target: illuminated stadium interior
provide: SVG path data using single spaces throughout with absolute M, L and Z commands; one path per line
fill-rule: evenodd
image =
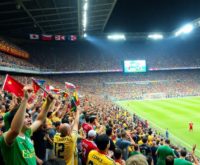
M 84 0 L 0 0 L 0 7 L 0 112 L 0 165 L 24 165 L 47 164 L 88 165 L 115 164 L 119 165 L 132 164 L 140 160 L 149 165 L 163 165 L 187 163 L 198 165 L 200 156 L 200 65 L 200 1 L 196 0 Z

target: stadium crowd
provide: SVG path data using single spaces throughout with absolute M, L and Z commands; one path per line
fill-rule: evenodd
M 185 163 L 192 164 L 199 164 L 195 154 L 195 146 L 190 154 L 185 148 L 171 144 L 169 139 L 161 135 L 155 130 L 150 127 L 147 120 L 139 118 L 136 114 L 131 114 L 104 97 L 103 92 L 111 93 L 117 88 L 107 88 L 104 82 L 118 82 L 124 75 L 119 75 L 111 76 L 107 75 L 97 76 L 75 76 L 49 77 L 45 78 L 45 83 L 56 87 L 63 88 L 65 80 L 78 85 L 80 104 L 74 112 L 71 106 L 70 97 L 64 97 L 59 94 L 52 93 L 45 97 L 41 89 L 36 95 L 33 91 L 30 77 L 20 76 L 14 76 L 15 79 L 27 85 L 24 88 L 24 97 L 20 99 L 14 95 L 0 90 L 0 100 L 1 104 L 0 111 L 0 127 L 1 131 L 0 142 L 1 160 L 0 164 L 19 165 L 28 164 L 49 164 L 51 163 L 73 165 L 80 164 L 86 164 L 90 165 L 95 164 L 108 164 L 129 165 L 133 164 L 140 165 L 164 165 L 173 164 L 177 165 Z M 174 89 L 171 82 L 173 77 L 181 78 L 189 77 L 185 80 L 192 78 L 190 76 L 196 76 L 199 72 L 188 72 L 187 76 L 181 72 L 171 73 L 165 78 L 169 80 L 165 90 Z M 193 85 L 197 85 L 195 81 L 189 81 L 177 82 L 180 87 L 176 92 L 192 92 L 189 84 Z M 153 92 L 153 87 L 162 91 L 165 86 L 159 85 L 149 85 L 143 90 Z M 128 86 L 118 89 L 122 93 Z M 2 83 L 5 76 L 1 76 Z M 140 80 L 145 80 L 142 75 Z M 189 86 L 184 90 L 183 86 Z M 139 91 L 142 87 L 136 87 Z M 41 79 L 45 77 L 35 77 Z M 69 90 L 69 95 L 73 91 Z M 155 75 L 148 77 L 157 77 Z M 131 80 L 134 77 L 129 76 Z
M 52 42 L 30 41 L 23 41 L 19 40 L 16 45 L 25 50 L 31 54 L 30 58 L 26 60 L 22 60 L 13 56 L 3 53 L 1 53 L 1 64 L 13 67 L 23 67 L 33 69 L 44 69 L 60 71 L 80 71 L 103 70 L 110 70 L 123 71 L 123 60 L 137 60 L 141 59 L 146 60 L 148 68 L 165 68 L 188 67 L 199 67 L 200 60 L 198 52 L 199 48 L 198 44 L 200 40 L 197 38 L 191 39 L 176 41 L 176 43 L 167 41 L 159 42 L 160 43 L 148 41 L 142 42 L 137 41 L 122 43 L 113 43 L 103 40 L 98 42 L 106 43 L 103 45 L 96 46 L 88 41 L 64 42 Z

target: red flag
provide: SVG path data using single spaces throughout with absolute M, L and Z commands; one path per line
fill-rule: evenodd
M 77 36 L 75 35 L 70 35 L 69 39 L 72 41 L 76 41 L 77 40 Z
M 34 93 L 38 93 L 37 92 L 40 88 L 40 87 L 36 81 L 32 79 L 32 82 Z
M 55 40 L 60 41 L 64 41 L 65 40 L 65 36 L 61 35 L 55 35 Z
M 41 39 L 45 41 L 49 41 L 52 40 L 52 35 L 42 35 Z
M 10 93 L 12 93 L 19 97 L 23 97 L 24 96 L 24 92 L 23 91 L 24 85 L 23 85 L 19 82 L 9 75 L 7 74 L 4 82 L 3 87 L 2 89 Z
M 56 88 L 52 89 L 52 91 L 58 94 L 58 92 L 59 94 L 61 90 L 59 88 Z
M 75 89 L 77 87 L 73 84 L 68 82 L 65 82 L 65 85 L 67 89 Z
M 44 94 L 43 97 L 47 97 L 47 95 L 48 93 L 47 92 L 49 92 L 50 88 L 49 85 L 46 85 L 45 88 L 46 91 L 44 91 Z M 48 91 L 46 92 L 46 91 Z

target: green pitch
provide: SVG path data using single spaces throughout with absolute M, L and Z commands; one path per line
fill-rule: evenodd
M 132 101 L 119 101 L 116 103 L 129 111 L 129 112 L 134 113 L 144 119 L 147 119 L 151 127 L 155 128 L 161 133 L 165 136 L 165 131 L 167 127 L 169 131 L 169 137 L 173 143 L 188 148 L 190 151 L 193 144 L 197 144 L 196 155 L 200 156 L 200 97 L 187 97 L 185 98 L 178 98 L 159 100 Z M 188 131 L 190 121 L 194 122 L 193 128 L 193 132 Z

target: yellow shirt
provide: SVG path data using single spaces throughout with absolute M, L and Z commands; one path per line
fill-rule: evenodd
M 53 116 L 52 118 L 52 122 L 54 122 L 54 123 L 62 120 L 58 117 L 57 116 Z
M 54 137 L 54 146 L 55 156 L 58 158 L 64 159 L 66 161 L 66 165 L 78 165 L 78 161 L 76 160 L 77 158 L 76 145 L 78 134 L 78 132 L 74 130 L 73 130 L 71 135 L 70 136 L 60 137 L 60 135 L 58 132 Z
M 90 152 L 88 156 L 87 165 L 116 165 L 116 164 L 113 159 L 110 158 L 104 154 L 101 153 L 95 150 L 94 150 L 90 151 Z
M 48 128 L 51 128 L 52 127 L 52 123 L 51 119 L 47 118 L 46 119 L 46 124 Z

